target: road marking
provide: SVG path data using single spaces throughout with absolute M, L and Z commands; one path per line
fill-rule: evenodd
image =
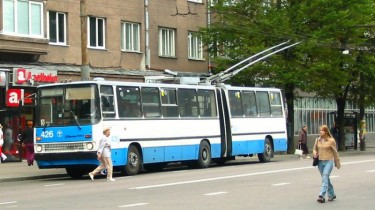
M 275 170 L 259 172 L 245 174 L 241 174 L 229 176 L 216 177 L 210 178 L 193 180 L 177 182 L 168 183 L 153 185 L 142 186 L 129 188 L 127 189 L 132 189 L 137 190 L 155 188 L 165 187 L 172 186 L 188 184 L 204 182 L 213 181 L 219 180 L 230 179 L 245 177 L 270 174 L 285 172 L 288 172 L 302 170 L 309 169 L 313 169 L 317 168 L 312 166 L 308 166 L 306 167 L 293 168 L 285 169 Z M 362 163 L 371 162 L 375 162 L 375 158 L 370 160 L 358 161 L 342 163 L 343 165 L 348 164 Z
M 194 180 L 178 182 L 168 183 L 155 185 L 151 185 L 138 187 L 128 188 L 131 189 L 137 189 L 137 190 L 141 189 L 145 189 L 154 188 L 171 186 L 187 184 L 204 182 L 211 181 L 227 179 L 230 179 L 244 177 L 260 175 L 277 173 L 281 172 L 294 171 L 306 169 L 312 169 L 315 167 L 311 166 L 309 166 L 307 167 L 294 168 L 288 169 L 284 169 L 269 171 L 260 172 L 244 174 L 241 174 L 229 176 L 218 177 L 203 179 Z
M 213 192 L 215 193 L 211 193 L 203 194 L 209 196 L 215 195 L 224 194 L 228 192 Z
M 279 183 L 275 184 L 272 184 L 272 186 L 278 186 L 289 185 L 291 183 Z
M 373 159 L 370 160 L 356 161 L 349 162 L 341 163 L 342 165 L 355 164 L 359 163 L 374 162 L 375 160 Z
M 365 171 L 369 173 L 375 172 L 375 170 L 368 170 L 370 171 Z
M 0 203 L 0 205 L 13 204 L 18 202 L 16 201 L 10 201 L 8 202 L 4 202 Z
M 137 206 L 147 205 L 149 203 L 134 203 L 136 204 L 131 204 L 120 206 L 117 207 L 124 208 L 125 208 Z
M 56 183 L 58 184 L 53 184 L 45 185 L 43 186 L 47 187 L 60 186 L 65 184 L 63 183 Z

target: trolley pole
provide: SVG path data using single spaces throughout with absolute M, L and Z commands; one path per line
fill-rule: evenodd
M 87 24 L 86 5 L 86 0 L 80 0 L 80 8 L 81 28 L 81 80 L 84 81 L 90 80 L 90 73 L 89 64 L 87 56 Z

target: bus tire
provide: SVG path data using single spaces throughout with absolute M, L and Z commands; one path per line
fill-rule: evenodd
M 272 156 L 273 156 L 273 148 L 271 142 L 271 140 L 267 137 L 266 136 L 265 141 L 264 151 L 263 153 L 259 153 L 258 156 L 259 161 L 263 163 L 268 162 L 270 161 Z
M 127 162 L 127 163 L 124 170 L 125 174 L 130 176 L 138 174 L 138 173 L 140 169 L 141 162 L 140 153 L 137 147 L 133 145 L 130 145 L 128 149 Z
M 77 167 L 68 167 L 70 168 L 66 168 L 66 171 L 69 176 L 74 179 L 79 179 L 88 171 Z
M 210 146 L 207 141 L 202 141 L 200 144 L 198 158 L 197 163 L 197 167 L 200 168 L 205 168 L 209 167 L 209 166 L 211 162 L 211 151 Z

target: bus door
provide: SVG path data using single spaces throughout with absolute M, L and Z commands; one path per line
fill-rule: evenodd
M 220 122 L 221 138 L 221 155 L 222 157 L 226 157 L 231 156 L 232 150 L 232 138 L 229 113 L 228 105 L 225 90 L 220 88 L 219 88 L 217 92 L 218 104 L 218 109 Z

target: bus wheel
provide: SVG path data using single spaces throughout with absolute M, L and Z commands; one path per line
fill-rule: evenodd
M 268 162 L 270 161 L 272 156 L 273 156 L 273 148 L 270 140 L 267 136 L 265 139 L 265 142 L 264 153 L 259 153 L 258 156 L 259 161 L 265 163 L 263 162 Z
M 135 175 L 139 172 L 140 168 L 140 160 L 141 162 L 139 150 L 134 145 L 130 145 L 128 149 L 127 162 L 126 166 L 125 167 L 125 174 L 131 176 L 131 175 Z
M 197 166 L 199 168 L 205 168 L 209 167 L 209 166 L 211 162 L 211 154 L 210 147 L 207 141 L 202 141 L 199 148 L 199 153 L 198 157 Z
M 70 168 L 66 168 L 66 171 L 69 176 L 74 179 L 78 179 L 82 177 L 82 176 L 88 171 L 80 168 L 74 167 L 68 167 Z

